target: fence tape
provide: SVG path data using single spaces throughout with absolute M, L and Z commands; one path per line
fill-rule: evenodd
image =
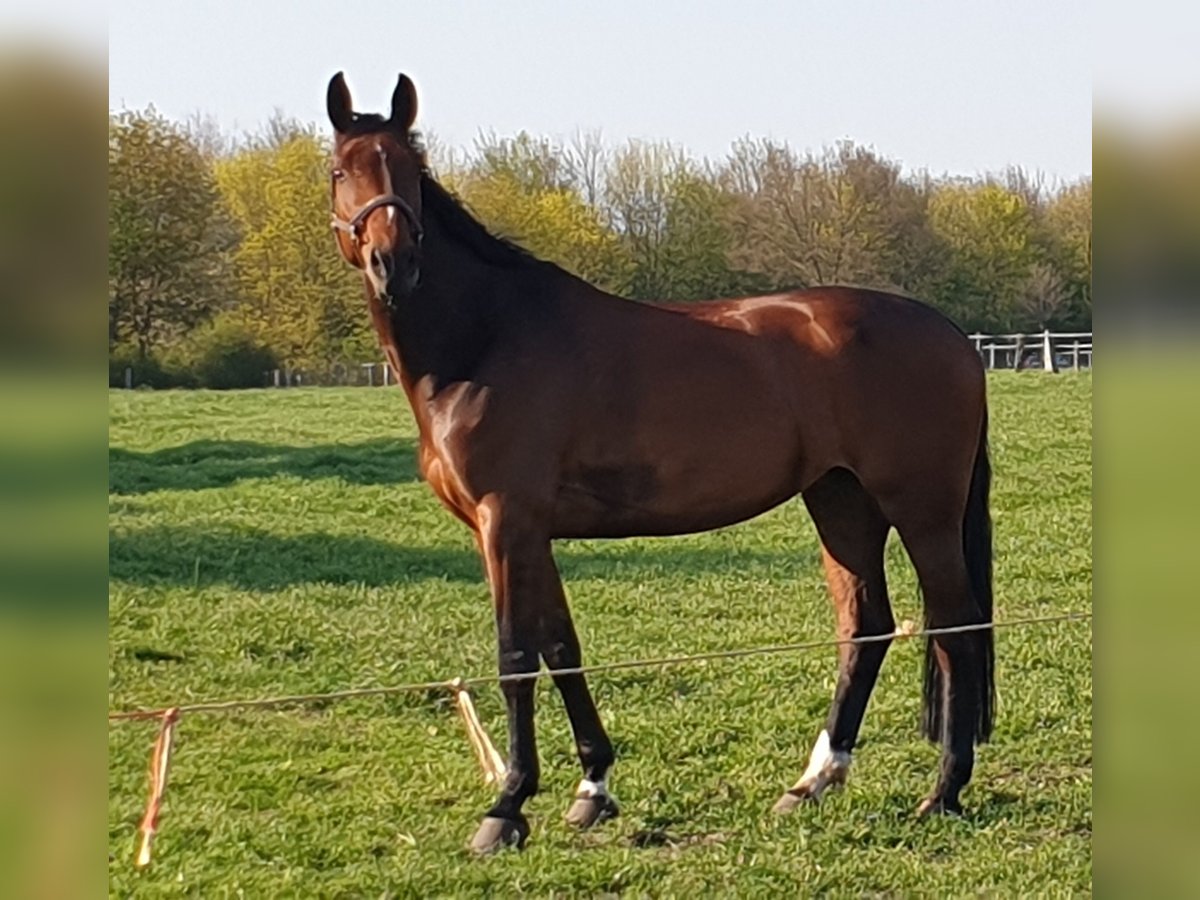
M 136 858 L 138 868 L 149 865 L 153 838 L 158 828 L 167 781 L 174 731 L 183 714 L 276 708 L 345 699 L 391 695 L 403 692 L 447 689 L 452 692 L 466 728 L 468 738 L 483 770 L 485 783 L 502 783 L 506 773 L 505 762 L 491 741 L 479 718 L 469 693 L 469 687 L 487 684 L 498 684 L 571 674 L 585 675 L 640 668 L 656 668 L 722 659 L 732 659 L 886 641 L 972 632 L 992 629 L 1092 619 L 1089 613 L 1067 613 L 999 622 L 919 629 L 907 619 L 891 633 L 850 638 L 782 644 L 608 663 L 586 666 L 501 675 L 412 683 L 389 686 L 243 700 L 206 701 L 157 709 L 139 709 L 109 712 L 109 722 L 158 719 L 161 723 L 150 761 L 150 783 L 146 810 L 139 828 L 141 839 Z

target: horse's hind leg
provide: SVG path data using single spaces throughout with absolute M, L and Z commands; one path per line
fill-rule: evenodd
M 837 616 L 838 637 L 844 639 L 874 635 L 891 635 L 895 627 L 886 586 L 883 553 L 889 526 L 877 505 L 850 472 L 839 469 L 827 474 L 804 493 L 804 499 L 820 535 L 824 565 Z M 839 677 L 827 722 L 813 749 L 808 766 L 797 783 L 783 795 L 773 809 L 786 813 L 805 800 L 819 800 L 826 787 L 844 782 L 865 710 L 890 642 L 884 641 L 839 646 Z
M 982 632 L 963 632 L 930 637 L 927 649 L 924 728 L 928 737 L 943 744 L 940 770 L 934 790 L 920 806 L 919 812 L 961 812 L 959 794 L 971 778 L 974 764 L 974 742 L 987 739 L 990 726 L 991 659 L 989 634 Z M 985 617 L 972 594 L 964 552 L 961 514 L 954 514 L 942 525 L 897 523 L 898 530 L 916 570 L 923 595 L 927 628 L 942 628 L 985 622 Z

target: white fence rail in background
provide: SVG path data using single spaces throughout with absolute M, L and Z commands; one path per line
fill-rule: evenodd
M 1059 333 L 1045 331 L 1040 333 L 989 335 L 976 333 L 970 336 L 987 369 L 1018 369 L 1035 368 L 1050 371 L 1091 369 L 1093 353 L 1093 332 Z

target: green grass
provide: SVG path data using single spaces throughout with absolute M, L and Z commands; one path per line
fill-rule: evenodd
M 993 742 L 981 749 L 964 819 L 916 820 L 912 810 L 933 782 L 938 751 L 918 736 L 921 646 L 901 641 L 891 650 L 867 715 L 849 786 L 784 819 L 766 814 L 777 795 L 797 777 L 827 711 L 836 673 L 833 650 L 595 676 L 591 687 L 619 752 L 611 783 L 624 815 L 589 834 L 570 833 L 561 820 L 579 774 L 565 713 L 549 682 L 538 686 L 542 793 L 526 805 L 533 829 L 526 851 L 470 860 L 464 844 L 491 800 L 449 697 L 439 692 L 347 701 L 309 709 L 186 716 L 181 723 L 154 864 L 143 872 L 131 867 L 154 725 L 124 722 L 109 727 L 109 873 L 113 895 L 275 896 L 584 895 L 1063 895 L 1088 893 L 1091 885 L 1091 630 L 1085 622 L 997 632 L 999 719 Z M 114 709 L 488 674 L 495 668 L 492 614 L 469 532 L 441 508 L 416 473 L 412 417 L 396 389 L 314 389 L 305 391 L 110 393 L 110 703 Z M 557 552 L 588 663 L 831 638 L 833 623 L 813 529 L 797 500 L 742 526 L 685 538 L 562 542 Z M 1091 608 L 1091 376 L 1000 373 L 991 379 L 998 620 Z M 897 619 L 921 617 L 912 571 L 894 540 L 888 567 Z M 506 743 L 499 689 L 476 691 L 480 715 L 499 747 Z

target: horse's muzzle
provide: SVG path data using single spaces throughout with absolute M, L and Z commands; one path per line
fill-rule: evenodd
M 414 247 L 408 250 L 387 254 L 372 249 L 370 256 L 370 263 L 367 273 L 379 299 L 391 305 L 410 296 L 419 282 L 420 272 L 418 253 Z
M 420 267 L 415 263 L 406 269 L 403 273 L 395 275 L 388 279 L 382 299 L 390 305 L 398 301 L 406 299 L 411 295 L 418 285 L 420 278 Z

